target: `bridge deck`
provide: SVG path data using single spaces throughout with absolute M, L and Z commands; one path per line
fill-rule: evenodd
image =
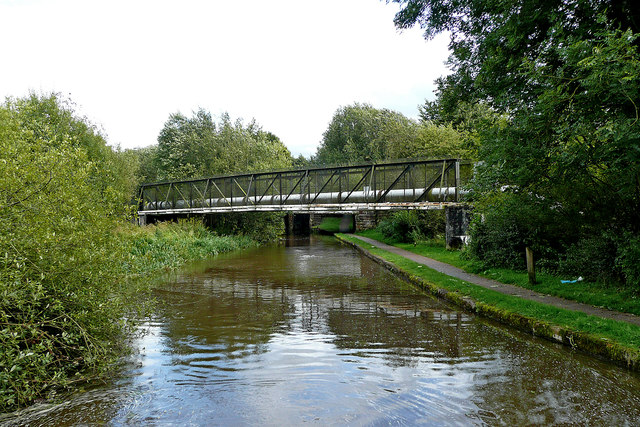
M 423 160 L 389 163 L 294 170 L 233 175 L 190 180 L 145 184 L 140 187 L 139 215 L 205 214 L 210 213 L 258 211 L 325 212 L 352 212 L 364 210 L 427 209 L 440 209 L 447 205 L 458 204 L 461 193 L 460 186 L 471 174 L 471 163 L 455 159 Z

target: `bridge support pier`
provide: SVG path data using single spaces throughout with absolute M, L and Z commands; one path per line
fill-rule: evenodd
M 471 209 L 466 206 L 447 206 L 445 209 L 446 224 L 445 233 L 446 249 L 457 249 L 466 244 L 469 238 L 468 234 L 468 230 L 471 217 Z
M 374 228 L 377 226 L 377 212 L 373 210 L 359 210 L 355 216 L 355 227 L 356 231 L 361 231 Z
M 358 231 L 366 230 L 374 228 L 378 226 L 378 224 L 394 211 L 380 210 L 359 210 L 355 215 L 355 230 Z

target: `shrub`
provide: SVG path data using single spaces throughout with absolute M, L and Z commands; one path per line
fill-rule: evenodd
M 223 215 L 209 215 L 207 225 L 218 234 L 233 235 L 241 234 L 246 235 L 261 243 L 266 243 L 275 241 L 284 234 L 284 218 L 281 213 L 273 212 L 251 212 L 247 213 L 227 213 Z
M 379 228 L 381 232 L 385 237 L 402 242 L 409 242 L 413 241 L 420 236 L 420 222 L 416 211 L 410 210 L 401 210 L 394 213 L 380 223 Z
M 543 265 L 550 270 L 557 268 L 558 255 L 569 239 L 576 234 L 568 223 L 561 218 L 556 207 L 542 199 L 534 196 L 509 193 L 497 193 L 485 198 L 476 204 L 475 217 L 470 226 L 471 241 L 468 250 L 470 256 L 492 266 L 509 268 L 519 270 L 526 269 L 525 248 L 530 247 L 536 255 L 536 262 Z
M 605 282 L 621 278 L 615 265 L 617 246 L 615 241 L 605 233 L 598 235 L 586 236 L 567 248 L 564 258 L 560 263 L 559 268 L 559 272 L 564 275 L 576 277 L 581 276 L 587 280 Z
M 419 223 L 420 238 L 425 238 L 430 239 L 442 236 L 445 234 L 446 220 L 444 208 L 439 210 L 429 210 L 417 211 Z
M 628 286 L 640 291 L 640 237 L 632 235 L 631 233 L 626 233 L 623 238 L 623 242 L 619 245 L 617 255 L 615 262 L 617 267 L 620 271 L 624 278 L 625 282 Z
M 104 371 L 124 347 L 118 345 L 123 329 L 124 312 L 127 308 L 122 267 L 126 254 L 114 231 L 131 213 L 126 206 L 130 198 L 130 184 L 116 176 L 122 165 L 99 133 L 83 119 L 75 117 L 69 106 L 55 96 L 40 97 L 33 95 L 24 99 L 10 100 L 0 107 L 0 324 L 0 411 L 27 404 L 37 397 L 63 386 L 89 378 Z
M 445 217 L 444 210 L 428 210 L 424 211 L 410 210 L 395 211 L 379 224 L 378 228 L 384 236 L 393 240 L 401 242 L 416 242 L 427 239 L 435 238 L 444 234 L 446 221 Z

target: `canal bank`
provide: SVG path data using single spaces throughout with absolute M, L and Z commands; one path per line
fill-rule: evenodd
M 352 246 L 406 280 L 444 299 L 455 303 L 469 311 L 496 320 L 537 336 L 569 346 L 576 350 L 604 358 L 636 371 L 640 370 L 640 317 L 616 312 L 538 293 L 533 291 L 497 282 L 465 272 L 455 267 L 362 236 L 348 235 L 335 235 L 339 240 Z

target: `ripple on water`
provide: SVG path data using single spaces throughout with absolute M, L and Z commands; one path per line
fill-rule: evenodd
M 120 378 L 106 386 L 76 395 L 60 405 L 34 407 L 9 421 L 17 424 L 42 425 L 110 424 L 115 425 L 290 425 L 304 423 L 350 425 L 425 424 L 468 425 L 575 424 L 640 425 L 640 381 L 637 375 L 461 312 L 400 281 L 358 253 L 324 239 L 310 245 L 270 249 L 226 255 L 213 260 L 207 267 L 181 275 L 156 295 L 163 303 L 156 317 L 142 326 L 145 333 L 136 340 L 141 352 Z

